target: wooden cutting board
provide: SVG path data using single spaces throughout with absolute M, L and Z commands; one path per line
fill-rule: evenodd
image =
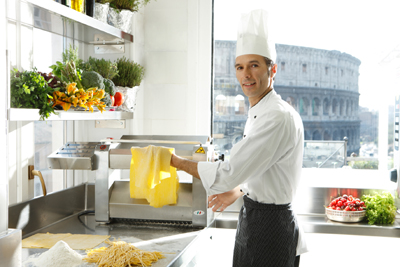
M 72 249 L 77 250 L 83 250 L 92 249 L 100 244 L 106 240 L 111 237 L 108 235 L 96 235 L 74 234 L 67 233 L 65 234 L 58 234 L 42 233 L 38 233 L 22 240 L 22 248 L 50 248 L 55 245 L 58 241 L 62 240 L 68 244 Z

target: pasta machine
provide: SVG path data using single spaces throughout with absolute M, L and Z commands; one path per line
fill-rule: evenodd
M 207 195 L 200 180 L 190 176 L 185 181 L 180 178 L 177 203 L 173 205 L 166 205 L 160 208 L 151 207 L 146 199 L 134 199 L 130 197 L 129 179 L 111 178 L 112 170 L 129 170 L 132 156 L 130 147 L 145 147 L 149 145 L 170 147 L 175 148 L 175 154 L 179 156 L 197 161 L 214 161 L 214 149 L 209 136 L 186 136 L 124 135 L 118 140 L 106 139 L 99 142 L 81 143 L 68 143 L 47 157 L 51 169 L 75 169 L 95 171 L 96 176 L 95 187 L 95 217 L 97 222 L 109 223 L 112 218 L 179 223 L 184 222 L 197 227 L 206 227 L 214 220 L 214 213 L 208 208 Z M 184 174 L 178 170 L 178 176 Z

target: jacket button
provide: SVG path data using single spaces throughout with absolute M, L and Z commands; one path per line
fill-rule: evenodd
M 254 118 L 255 120 L 257 116 L 254 116 Z
M 245 138 L 246 136 L 247 135 L 242 136 Z
M 249 195 L 249 193 L 246 194 Z

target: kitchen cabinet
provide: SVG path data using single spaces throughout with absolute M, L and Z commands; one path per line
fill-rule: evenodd
M 133 35 L 122 31 L 112 26 L 53 1 L 33 0 L 22 0 L 20 8 L 21 13 L 16 12 L 12 12 L 13 7 L 8 6 L 7 21 L 13 23 L 42 30 L 46 32 L 60 36 L 64 39 L 64 50 L 67 46 L 65 39 L 69 38 L 80 43 L 84 44 L 87 55 L 96 54 L 103 54 L 107 55 L 115 53 L 123 53 L 128 46 L 133 43 Z M 110 120 L 133 119 L 133 112 L 117 111 L 93 112 L 68 110 L 70 111 L 57 111 L 57 115 L 53 115 L 46 120 Z M 36 121 L 40 119 L 38 109 L 24 109 L 8 108 L 7 120 L 12 121 Z

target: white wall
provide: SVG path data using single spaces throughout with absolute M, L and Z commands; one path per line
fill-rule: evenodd
M 7 134 L 6 136 L 7 128 L 7 121 L 6 117 L 7 103 L 8 94 L 6 89 L 7 87 L 6 62 L 6 43 L 4 37 L 0 42 L 0 82 L 0 92 L 1 90 L 0 99 L 0 120 L 1 124 L 0 128 L 2 129 L 0 133 L 0 145 L 3 149 L 3 153 L 1 153 L 0 160 L 1 164 L 0 165 L 1 172 L 0 173 L 0 236 L 8 230 L 8 179 L 7 156 Z M 0 32 L 4 33 L 6 31 L 5 10 L 5 1 L 0 6 Z
M 131 59 L 145 67 L 145 76 L 138 93 L 134 120 L 126 122 L 127 128 L 123 130 L 113 129 L 94 129 L 94 123 L 77 122 L 76 127 L 86 129 L 76 136 L 76 141 L 97 141 L 106 137 L 118 138 L 124 134 L 169 135 L 210 135 L 211 123 L 211 67 L 212 11 L 211 0 L 158 0 L 151 2 L 134 15 L 134 41 L 130 55 Z
M 137 103 L 138 110 L 135 115 L 135 119 L 139 125 L 143 125 L 143 130 L 138 134 L 162 135 L 210 135 L 211 115 L 210 97 L 211 91 L 211 18 L 212 13 L 210 0 L 158 0 L 152 2 L 145 7 L 143 27 L 144 36 L 143 64 L 146 70 L 143 90 L 139 91 L 139 98 L 141 102 Z

